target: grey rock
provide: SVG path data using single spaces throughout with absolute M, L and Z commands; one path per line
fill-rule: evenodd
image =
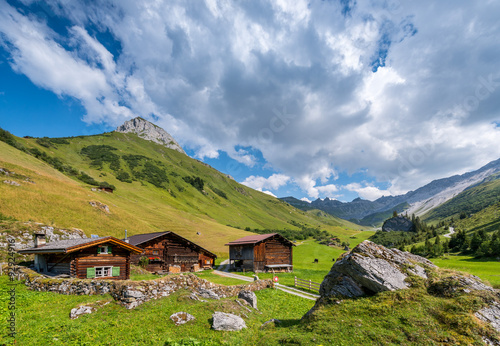
M 152 141 L 159 144 L 163 145 L 168 148 L 186 154 L 182 148 L 175 140 L 171 135 L 161 128 L 142 118 L 138 117 L 125 122 L 115 130 L 116 132 L 127 133 L 135 133 L 140 137 L 146 140 Z
M 213 319 L 213 323 L 212 328 L 219 331 L 239 331 L 244 328 L 247 328 L 244 320 L 240 317 L 233 314 L 220 312 L 216 312 L 212 315 Z
M 203 288 L 200 288 L 197 293 L 199 295 L 204 298 L 210 299 L 214 299 L 219 300 L 220 298 L 216 293 L 211 290 Z
M 178 312 L 171 315 L 170 318 L 174 323 L 176 325 L 181 325 L 186 323 L 190 321 L 195 319 L 195 317 L 190 314 L 186 312 Z
M 245 290 L 239 291 L 238 298 L 242 299 L 248 303 L 249 305 L 255 309 L 257 309 L 257 297 L 254 292 Z
M 389 219 L 385 221 L 382 227 L 382 231 L 386 232 L 397 231 L 402 231 L 407 232 L 414 231 L 415 227 L 412 221 L 406 218 L 401 216 L 397 216 Z
M 15 181 L 8 180 L 4 180 L 3 183 L 14 186 L 21 186 L 20 184 Z
M 350 252 L 334 264 L 322 283 L 320 289 L 320 295 L 323 297 L 358 297 L 367 294 L 372 294 L 385 291 L 408 288 L 409 284 L 405 280 L 408 276 L 407 272 L 426 278 L 427 275 L 423 266 L 433 267 L 437 267 L 425 258 L 395 249 L 388 249 L 369 241 L 364 241 L 357 246 Z
M 495 302 L 491 305 L 482 309 L 475 313 L 475 316 L 481 320 L 488 323 L 498 332 L 500 332 L 500 304 Z
M 274 325 L 282 323 L 281 322 L 281 321 L 277 319 L 271 319 L 271 320 L 264 322 L 260 327 L 260 329 L 263 329 L 272 324 Z
M 124 295 L 127 298 L 131 298 L 140 299 L 144 297 L 144 294 L 142 292 L 135 290 L 127 290 Z
M 84 314 L 88 314 L 92 313 L 96 311 L 96 309 L 90 306 L 80 306 L 76 308 L 71 309 L 70 316 L 71 319 L 75 319 Z

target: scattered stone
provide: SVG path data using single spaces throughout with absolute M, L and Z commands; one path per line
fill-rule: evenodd
M 4 180 L 3 183 L 14 186 L 21 186 L 20 184 L 15 181 L 8 180 Z
M 71 319 L 75 319 L 84 314 L 90 314 L 96 311 L 96 310 L 94 307 L 90 306 L 80 306 L 76 308 L 71 309 L 70 316 Z
M 212 329 L 220 331 L 239 331 L 244 328 L 247 328 L 244 320 L 240 317 L 233 314 L 220 312 L 216 312 L 212 315 L 213 319 Z
M 243 308 L 249 312 L 253 311 L 252 310 L 245 306 L 240 302 L 240 299 L 236 299 L 235 301 L 239 306 Z M 246 301 L 242 300 L 244 303 L 248 305 L 248 303 Z
M 479 277 L 472 275 L 468 277 L 458 275 L 447 277 L 440 280 L 431 284 L 428 289 L 428 293 L 438 296 L 449 297 L 453 297 L 465 293 L 469 293 L 472 291 L 484 290 L 487 291 L 495 291 L 493 288 L 484 284 Z
M 204 298 L 211 299 L 219 300 L 221 298 L 216 293 L 211 290 L 203 288 L 200 288 L 197 293 L 202 297 Z
M 181 325 L 186 323 L 192 320 L 195 320 L 195 317 L 190 314 L 186 312 L 178 312 L 171 315 L 170 318 L 174 323 L 176 326 Z
M 91 206 L 96 208 L 104 212 L 109 214 L 110 212 L 110 210 L 108 206 L 100 202 L 96 201 L 90 201 L 89 203 Z
M 271 319 L 271 320 L 264 322 L 260 327 L 260 329 L 263 329 L 267 327 L 272 324 L 272 325 L 276 325 L 281 323 L 281 321 L 277 319 Z
M 242 299 L 247 302 L 248 302 L 249 305 L 255 309 L 257 309 L 257 298 L 254 292 L 242 290 L 238 295 L 238 298 Z
M 385 221 L 382 227 L 382 231 L 387 232 L 395 231 L 399 231 L 410 232 L 415 230 L 415 226 L 412 221 L 402 216 L 398 216 L 389 219 Z
M 254 281 L 258 281 L 259 279 L 260 278 L 256 275 L 254 275 Z

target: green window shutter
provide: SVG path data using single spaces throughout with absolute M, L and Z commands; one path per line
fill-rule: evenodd
M 108 254 L 111 254 L 112 252 L 112 246 L 108 246 Z
M 88 268 L 87 269 L 87 278 L 95 278 L 95 268 L 91 267 L 93 268 L 90 267 Z
M 101 248 L 99 245 L 97 248 L 97 254 L 100 254 L 101 252 Z
M 112 267 L 112 276 L 120 276 L 120 267 Z

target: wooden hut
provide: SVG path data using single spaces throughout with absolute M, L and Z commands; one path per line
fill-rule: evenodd
M 47 243 L 45 240 L 45 234 L 35 234 L 35 247 L 17 251 L 21 254 L 35 254 L 35 270 L 41 273 L 45 273 L 51 275 L 58 275 L 63 274 L 81 279 L 89 278 L 96 279 L 113 279 L 122 280 L 130 278 L 130 255 L 139 253 L 143 250 L 123 241 L 113 237 L 89 238 L 65 240 Z
M 239 269 L 257 272 L 268 271 L 293 271 L 293 243 L 277 233 L 271 233 L 273 234 L 253 235 L 244 237 L 226 244 L 229 248 L 229 257 L 230 263 L 234 268 Z
M 148 271 L 155 272 L 167 271 L 172 273 L 179 272 L 195 271 L 212 268 L 217 257 L 216 255 L 191 241 L 172 232 L 158 232 L 152 233 L 135 235 L 126 239 L 127 242 L 142 249 L 142 253 L 133 255 L 131 259 L 132 264 L 138 265 L 141 257 L 147 257 L 149 263 L 146 268 Z

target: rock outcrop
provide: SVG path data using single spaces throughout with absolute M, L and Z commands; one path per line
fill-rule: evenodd
M 475 316 L 481 320 L 490 324 L 496 331 L 500 333 L 500 304 L 495 302 L 493 304 L 489 306 L 482 309 L 475 313 Z
M 413 222 L 410 220 L 406 218 L 401 216 L 397 216 L 389 219 L 385 221 L 382 227 L 382 231 L 387 232 L 395 231 L 399 231 L 410 232 L 415 230 L 415 226 Z
M 213 323 L 212 328 L 219 331 L 239 331 L 244 328 L 247 328 L 244 320 L 240 317 L 233 314 L 220 312 L 216 312 L 212 315 L 213 319 Z
M 254 292 L 242 290 L 238 295 L 238 298 L 242 299 L 248 303 L 252 308 L 257 309 L 257 297 Z
M 437 267 L 425 258 L 395 249 L 388 249 L 382 246 L 369 241 L 364 241 L 357 246 L 350 252 L 335 263 L 322 282 L 320 289 L 320 295 L 325 298 L 334 297 L 356 297 L 386 291 L 408 288 L 409 284 L 404 280 L 410 275 L 416 275 L 427 279 L 426 267 L 432 268 Z
M 163 145 L 168 148 L 186 154 L 182 148 L 168 132 L 146 120 L 140 117 L 138 117 L 125 122 L 115 130 L 116 132 L 127 133 L 135 133 L 140 137 L 146 140 L 152 141 L 159 144 Z

